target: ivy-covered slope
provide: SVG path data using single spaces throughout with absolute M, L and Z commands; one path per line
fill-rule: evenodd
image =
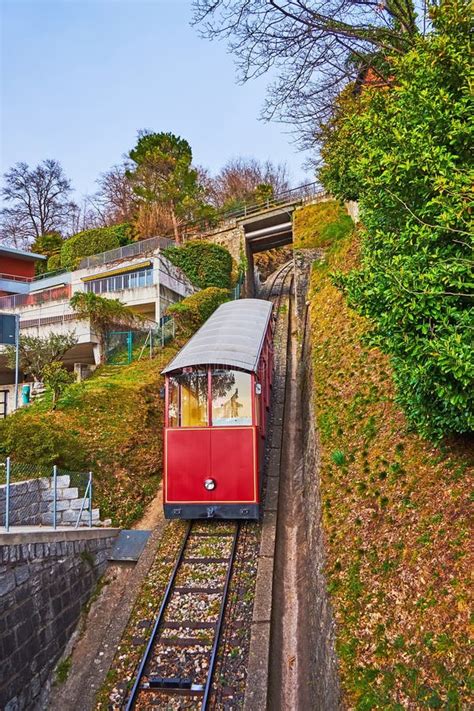
M 467 709 L 472 701 L 468 689 L 468 612 L 470 564 L 469 551 L 469 481 L 472 477 L 472 450 L 465 439 L 435 446 L 408 429 L 406 417 L 395 403 L 392 371 L 387 357 L 378 350 L 363 344 L 368 322 L 349 308 L 341 292 L 332 283 L 330 271 L 356 269 L 360 258 L 357 238 L 344 238 L 328 251 L 327 260 L 314 266 L 311 285 L 311 317 L 314 381 L 314 401 L 321 445 L 321 490 L 324 528 L 327 542 L 327 577 L 337 625 L 337 649 L 346 707 L 358 709 Z
M 164 382 L 159 373 L 177 350 L 177 344 L 166 348 L 151 360 L 139 361 L 124 367 L 106 366 L 98 369 L 88 381 L 70 387 L 59 400 L 56 411 L 50 411 L 48 398 L 0 421 L 0 457 L 9 455 L 18 460 L 47 465 L 55 463 L 66 469 L 75 470 L 81 469 L 94 471 L 94 504 L 100 506 L 101 518 L 111 517 L 114 524 L 125 527 L 141 516 L 146 505 L 155 496 L 161 476 L 162 450 L 163 403 L 159 392 Z

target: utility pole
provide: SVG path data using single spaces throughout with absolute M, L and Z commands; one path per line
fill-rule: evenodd
M 18 408 L 19 372 L 19 348 L 20 326 L 20 316 L 18 313 L 15 317 L 15 342 L 16 346 L 15 363 L 15 410 L 19 409 Z

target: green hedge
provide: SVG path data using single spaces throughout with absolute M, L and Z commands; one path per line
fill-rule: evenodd
M 397 388 L 397 398 L 411 422 L 422 436 L 438 439 L 446 435 L 469 433 L 474 429 L 474 386 L 472 242 L 472 86 L 469 80 L 472 13 L 466 2 L 432 5 L 433 29 L 426 37 L 419 37 L 412 51 L 391 58 L 394 87 L 387 90 L 365 89 L 354 107 L 352 101 L 342 100 L 335 117 L 328 127 L 322 153 L 325 164 L 320 176 L 327 190 L 341 199 L 358 197 L 363 233 L 361 267 L 338 279 L 337 284 L 347 292 L 351 306 L 372 322 L 371 342 L 390 356 Z
M 47 264 L 47 272 L 50 272 L 58 270 L 61 268 L 61 256 L 59 253 L 53 255 L 48 259 Z
M 164 254 L 173 264 L 181 269 L 195 286 L 204 289 L 211 287 L 217 287 L 223 289 L 229 289 L 232 285 L 232 272 L 233 262 L 231 254 L 222 246 L 204 241 L 191 241 L 181 247 L 170 247 L 164 250 Z
M 84 469 L 86 465 L 86 455 L 81 444 L 78 432 L 64 425 L 57 413 L 46 413 L 39 411 L 32 411 L 28 408 L 16 412 L 0 422 L 0 460 L 11 455 L 15 461 L 33 462 L 39 466 L 51 466 L 55 463 L 59 466 L 74 469 Z
M 211 315 L 221 304 L 229 300 L 229 291 L 226 289 L 222 289 L 214 287 L 209 287 L 186 298 L 182 301 L 171 305 L 168 309 L 168 314 L 172 315 L 175 319 L 178 331 L 183 334 L 189 335 L 197 330 Z
M 132 227 L 128 222 L 123 224 L 107 227 L 91 229 L 76 234 L 65 241 L 61 249 L 61 266 L 65 268 L 72 269 L 77 268 L 78 263 L 82 258 L 120 247 L 131 242 L 132 234 Z

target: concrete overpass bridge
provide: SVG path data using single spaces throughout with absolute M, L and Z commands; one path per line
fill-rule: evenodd
M 329 200 L 330 196 L 315 182 L 307 185 L 280 193 L 262 203 L 246 205 L 241 209 L 226 214 L 219 228 L 205 235 L 205 239 L 221 244 L 229 250 L 236 261 L 240 261 L 243 251 L 247 257 L 248 269 L 245 292 L 249 295 L 253 294 L 254 278 L 254 269 L 253 254 L 290 244 L 293 240 L 293 216 L 295 209 L 304 205 Z

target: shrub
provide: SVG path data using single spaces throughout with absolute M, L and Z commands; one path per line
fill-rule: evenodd
M 90 229 L 76 234 L 65 241 L 61 249 L 61 266 L 70 269 L 76 268 L 80 260 L 85 257 L 123 246 L 131 241 L 132 233 L 132 227 L 127 223 L 108 227 Z
M 47 419 L 44 412 L 32 412 L 25 408 L 0 421 L 0 456 L 11 456 L 14 460 L 26 462 L 33 462 L 39 466 L 50 466 L 54 464 L 71 469 L 85 467 L 85 455 L 81 446 L 79 434 L 63 424 L 59 418 L 52 412 Z
M 361 269 L 337 279 L 338 285 L 346 290 L 351 305 L 370 320 L 373 326 L 370 342 L 390 355 L 397 387 L 397 398 L 410 420 L 422 435 L 437 439 L 447 434 L 470 432 L 474 427 L 474 359 L 472 345 L 472 244 L 469 233 L 472 227 L 472 138 L 470 126 L 471 100 L 468 8 L 462 3 L 447 3 L 433 9 L 436 30 L 426 38 L 420 38 L 411 52 L 394 59 L 395 87 L 385 90 L 365 89 L 359 110 L 340 115 L 329 131 L 323 153 L 326 164 L 321 176 L 327 188 L 340 198 L 358 197 L 364 226 Z M 351 163 L 352 174 L 343 170 L 341 161 Z
M 352 230 L 353 226 L 352 220 L 343 207 L 336 201 L 328 201 L 296 209 L 294 217 L 294 248 L 318 248 L 327 247 L 333 243 L 342 239 Z
M 58 253 L 53 255 L 48 259 L 47 264 L 47 272 L 52 272 L 60 269 L 61 267 L 61 255 L 62 254 Z
M 229 291 L 226 289 L 222 289 L 214 287 L 209 287 L 186 298 L 182 301 L 171 305 L 168 309 L 168 313 L 174 317 L 177 325 L 178 331 L 184 335 L 190 335 L 202 325 L 221 304 L 229 300 Z
M 222 246 L 204 241 L 191 241 L 180 247 L 170 247 L 164 250 L 164 254 L 173 264 L 181 269 L 195 286 L 204 289 L 215 287 L 222 289 L 229 289 L 232 285 L 232 271 L 233 263 L 231 254 Z

